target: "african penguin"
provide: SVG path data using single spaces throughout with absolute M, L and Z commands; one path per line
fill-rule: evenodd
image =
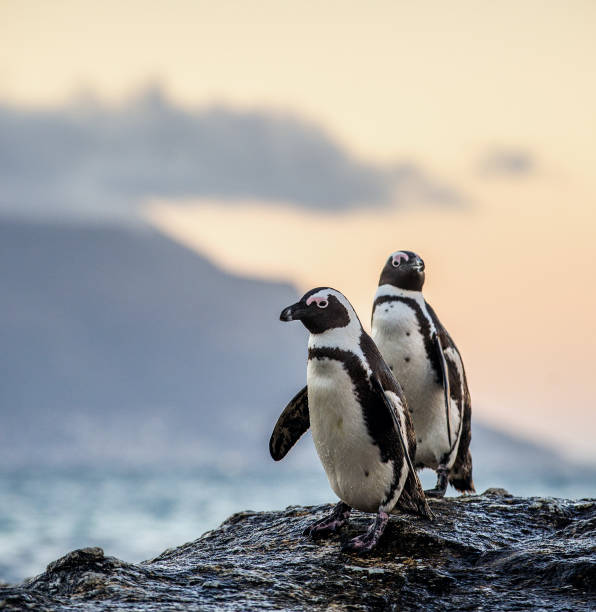
M 425 277 L 424 261 L 412 251 L 397 251 L 388 258 L 382 271 L 373 305 L 372 336 L 386 362 L 402 385 L 413 420 L 417 442 L 415 462 L 417 468 L 431 468 L 437 472 L 437 485 L 425 494 L 441 498 L 446 492 L 448 481 L 461 492 L 475 491 L 472 476 L 472 461 L 469 448 L 471 437 L 471 401 L 462 359 L 455 344 L 422 294 Z
M 301 320 L 310 333 L 308 346 L 307 385 L 292 401 L 280 418 L 273 435 L 270 450 L 279 445 L 286 434 L 291 438 L 299 431 L 305 431 L 310 424 L 315 447 L 332 489 L 341 500 L 330 515 L 316 522 L 305 531 L 305 535 L 316 537 L 337 531 L 346 521 L 352 508 L 367 512 L 376 512 L 377 516 L 366 533 L 345 543 L 342 550 L 366 552 L 376 545 L 388 522 L 388 514 L 399 508 L 430 518 L 431 513 L 409 455 L 414 456 L 416 451 L 415 435 L 401 389 L 369 335 L 365 333 L 351 304 L 340 292 L 330 288 L 316 288 L 306 293 L 299 302 L 284 309 L 279 317 L 283 321 Z M 290 417 L 289 422 L 284 421 L 284 414 Z

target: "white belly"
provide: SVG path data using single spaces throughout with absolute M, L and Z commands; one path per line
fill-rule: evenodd
M 393 479 L 393 462 L 382 463 L 379 448 L 372 442 L 363 419 L 361 407 L 354 397 L 352 381 L 340 361 L 328 359 L 317 359 L 308 361 L 307 376 L 310 423 L 314 444 L 332 489 L 339 498 L 352 507 L 367 512 L 376 512 L 389 490 Z
M 435 373 L 430 364 L 415 313 L 409 306 L 402 302 L 395 301 L 381 304 L 375 309 L 372 328 L 372 336 L 383 357 L 394 373 L 403 389 L 416 431 L 417 447 L 415 460 L 416 464 L 435 469 L 450 449 L 444 404 L 444 393 L 442 385 L 437 383 Z M 450 401 L 450 419 L 452 442 L 459 429 L 460 414 L 455 403 Z M 455 448 L 447 462 L 449 468 L 455 460 L 456 453 Z

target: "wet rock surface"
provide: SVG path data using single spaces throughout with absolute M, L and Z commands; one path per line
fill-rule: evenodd
M 194 542 L 169 550 L 152 560 L 133 565 L 105 555 L 99 547 L 76 550 L 48 566 L 44 573 L 20 585 L 0 586 L 0 610 L 73 610 L 259 610 L 263 609 L 428 610 L 596 610 L 596 500 L 569 500 L 513 497 L 495 488 L 482 495 L 430 501 L 436 519 L 432 522 L 404 515 L 393 516 L 377 551 L 367 556 L 340 553 L 340 543 L 366 530 L 373 516 L 354 512 L 349 525 L 339 535 L 317 542 L 301 537 L 301 532 L 310 522 L 323 516 L 332 506 L 292 507 L 280 512 L 240 512 Z

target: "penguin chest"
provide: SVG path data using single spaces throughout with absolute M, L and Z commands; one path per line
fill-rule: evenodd
M 426 351 L 424 337 L 421 331 L 416 314 L 410 306 L 403 302 L 395 301 L 379 305 L 375 310 L 372 328 L 372 336 L 384 359 L 391 369 L 402 387 L 406 396 L 410 410 L 415 411 L 428 400 L 429 393 L 440 389 Z
M 382 462 L 378 448 L 372 441 L 366 427 L 361 406 L 355 393 L 353 382 L 341 362 L 330 359 L 315 359 L 309 361 L 307 372 L 308 396 L 311 430 L 315 447 L 332 489 L 339 498 L 349 505 L 362 511 L 376 512 L 390 488 L 393 478 L 392 462 Z
M 402 302 L 396 301 L 378 306 L 375 310 L 372 329 L 372 336 L 385 360 L 402 386 L 412 418 L 417 440 L 416 463 L 427 467 L 436 468 L 450 448 L 445 413 L 443 387 L 439 382 L 428 355 L 424 337 L 414 310 Z M 455 423 L 454 419 L 459 419 L 459 414 L 453 414 L 451 422 L 453 430 Z

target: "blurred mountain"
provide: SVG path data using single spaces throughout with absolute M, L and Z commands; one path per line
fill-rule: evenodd
M 281 308 L 297 299 L 291 286 L 229 276 L 204 259 L 150 229 L 132 230 L 114 227 L 24 223 L 7 221 L 0 223 L 0 276 L 3 290 L 0 305 L 0 336 L 3 349 L 0 359 L 2 382 L 0 389 L 0 462 L 91 461 L 102 459 L 152 461 L 155 457 L 200 460 L 208 456 L 232 457 L 238 444 L 244 452 L 254 446 L 257 433 L 268 430 L 283 401 L 304 383 L 306 354 L 305 333 L 298 326 L 284 325 L 278 319 Z M 267 454 L 266 439 L 259 446 Z
M 298 297 L 290 285 L 252 280 L 227 274 L 205 259 L 151 229 L 93 225 L 28 223 L 7 220 L 0 222 L 0 276 L 3 290 L 0 305 L 0 338 L 4 349 L 0 358 L 0 465 L 7 465 L 198 465 L 207 463 L 222 467 L 273 469 L 279 474 L 297 469 L 320 470 L 310 439 L 301 441 L 282 464 L 275 466 L 268 456 L 267 444 L 272 425 L 286 402 L 305 383 L 306 333 L 302 326 L 279 323 L 279 311 Z M 570 463 L 550 449 L 482 425 L 475 420 L 472 443 L 477 487 L 508 484 L 518 491 L 544 493 L 550 484 L 580 483 L 582 491 L 596 483 L 596 470 Z

